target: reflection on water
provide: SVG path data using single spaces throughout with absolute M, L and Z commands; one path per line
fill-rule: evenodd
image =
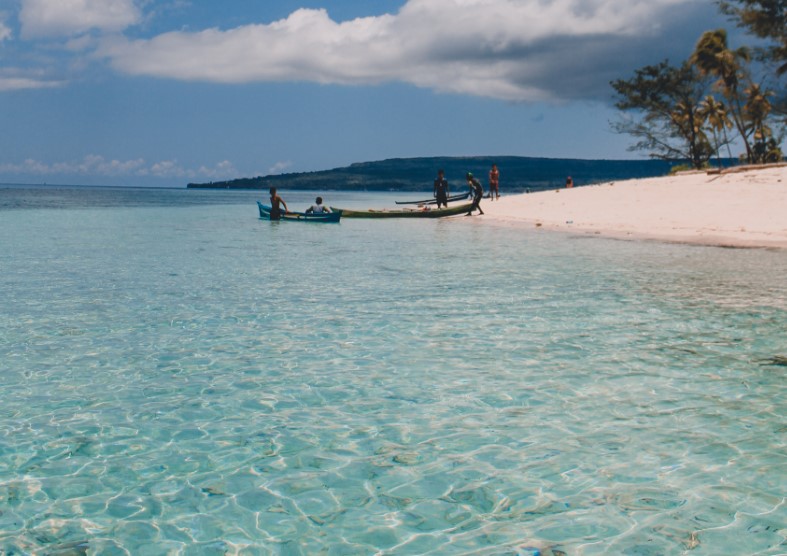
M 39 210 L 5 210 L 2 217 L 0 345 L 3 384 L 0 397 L 0 546 L 5 553 L 362 554 L 780 554 L 784 541 L 785 385 L 787 257 L 781 252 L 596 240 L 485 225 L 480 218 L 422 222 L 350 221 L 332 226 L 258 221 L 254 201 L 181 204 L 182 190 L 165 201 Z M 389 202 L 389 195 L 343 203 Z

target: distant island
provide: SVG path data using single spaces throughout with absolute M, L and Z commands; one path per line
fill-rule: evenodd
M 628 179 L 663 176 L 669 173 L 674 163 L 661 160 L 594 160 L 542 158 L 507 156 L 402 158 L 371 162 L 355 163 L 350 166 L 321 171 L 262 176 L 204 183 L 188 183 L 187 188 L 266 190 L 273 187 L 284 190 L 357 191 L 430 191 L 438 169 L 443 168 L 452 187 L 461 189 L 465 187 L 465 173 L 471 172 L 487 185 L 488 171 L 495 162 L 501 171 L 501 190 L 511 192 L 535 191 L 560 187 L 565 184 L 566 176 L 572 176 L 575 185 L 583 185 Z

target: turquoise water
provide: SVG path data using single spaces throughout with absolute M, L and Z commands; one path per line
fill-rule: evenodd
M 259 221 L 253 193 L 176 191 L 18 191 L 0 195 L 0 554 L 412 554 L 549 555 L 776 554 L 787 553 L 786 475 L 787 252 L 616 241 L 495 225 L 481 217 L 426 221 L 345 220 L 335 225 Z M 401 196 L 330 194 L 329 205 L 385 206 Z M 312 195 L 286 194 L 293 208 L 308 206 Z

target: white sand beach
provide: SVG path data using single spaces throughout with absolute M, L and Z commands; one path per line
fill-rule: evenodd
M 527 194 L 505 195 L 504 182 L 500 184 L 503 194 L 499 201 L 482 200 L 481 208 L 487 213 L 481 218 L 497 222 L 584 234 L 595 234 L 609 237 L 656 240 L 736 247 L 762 247 L 787 249 L 787 163 L 762 167 L 742 167 L 718 173 L 695 172 L 665 177 L 614 182 Z

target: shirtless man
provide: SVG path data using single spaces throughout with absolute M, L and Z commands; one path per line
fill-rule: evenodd
M 283 214 L 289 212 L 285 201 L 278 195 L 275 186 L 270 189 L 270 199 L 271 205 L 270 220 L 280 220 Z M 285 207 L 283 213 L 282 211 L 281 206 Z

